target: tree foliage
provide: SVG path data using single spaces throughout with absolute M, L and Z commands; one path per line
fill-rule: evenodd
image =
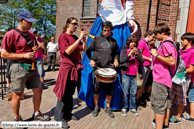
M 18 16 L 19 12 L 26 10 L 32 13 L 35 19 L 39 20 L 38 21 L 33 23 L 33 28 L 35 28 L 46 43 L 49 41 L 50 41 L 50 37 L 55 35 L 56 14 L 56 0 L 8 0 L 8 3 L 4 4 L 0 4 L 0 13 L 1 11 L 0 20 L 0 31 L 6 31 L 10 26 L 15 27 L 19 26 L 18 25 Z
M 28 9 L 30 13 L 31 12 L 33 14 L 34 18 L 38 20 L 37 22 L 33 23 L 33 28 L 35 28 L 43 38 L 45 42 L 46 42 L 50 41 L 50 37 L 55 35 L 55 31 L 56 17 L 56 0 L 24 0 L 23 4 L 24 8 Z
M 18 20 L 18 16 L 19 12 L 23 10 L 22 5 L 22 1 L 24 0 L 10 0 L 6 3 L 2 4 L 0 4 L 0 13 L 1 11 L 0 18 L 0 30 L 3 30 L 1 31 L 6 32 L 9 27 L 16 27 L 19 21 Z

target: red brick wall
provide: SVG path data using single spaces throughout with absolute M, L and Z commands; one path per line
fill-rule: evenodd
M 141 38 L 146 31 L 147 29 L 148 14 L 149 8 L 149 0 L 134 0 L 133 3 L 134 15 L 135 19 L 138 23 L 139 24 L 138 31 L 136 34 L 136 37 L 137 35 L 140 40 Z
M 150 17 L 149 24 L 149 30 L 153 30 L 155 26 L 157 21 L 156 22 L 157 14 L 158 8 L 157 10 L 158 6 L 158 0 L 152 0 L 151 7 Z
M 142 38 L 147 29 L 152 30 L 153 30 L 156 24 L 160 22 L 166 22 L 170 27 L 172 36 L 175 41 L 176 39 L 176 33 L 175 35 L 176 23 L 177 19 L 180 19 L 180 10 L 178 10 L 178 8 L 179 0 L 152 0 L 150 14 L 150 18 L 149 16 L 150 0 L 133 0 L 134 4 L 134 15 L 135 19 L 139 25 L 139 29 L 136 35 L 140 38 Z M 80 27 L 83 27 L 89 32 L 92 25 L 95 17 L 97 13 L 97 1 L 99 0 L 93 0 L 91 1 L 90 12 L 90 17 L 92 18 L 86 19 L 80 19 L 82 16 L 82 12 L 83 0 L 57 0 L 57 6 L 56 27 L 56 39 L 58 39 L 58 37 L 62 31 L 62 28 L 65 24 L 67 18 L 71 16 L 72 16 L 76 17 L 79 21 L 80 25 Z M 149 25 L 148 22 L 148 16 L 149 18 Z M 78 32 L 75 34 L 79 34 Z
M 82 6 L 83 4 L 82 0 L 57 0 L 57 4 L 56 21 L 56 40 L 58 43 L 58 38 L 61 33 L 62 33 L 63 27 L 64 26 L 65 26 L 67 18 L 72 17 L 74 17 L 78 19 L 78 21 L 81 16 L 82 18 Z M 76 32 L 76 34 L 79 34 L 79 32 Z

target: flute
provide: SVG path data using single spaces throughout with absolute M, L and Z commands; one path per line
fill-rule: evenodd
M 86 35 L 94 39 L 96 39 L 96 36 L 95 36 L 88 34 Z M 79 32 L 83 32 L 81 30 L 77 30 Z
M 35 60 L 33 60 L 32 65 L 32 66 L 31 70 L 35 70 Z M 35 42 L 34 44 L 34 48 L 33 51 L 35 55 Z

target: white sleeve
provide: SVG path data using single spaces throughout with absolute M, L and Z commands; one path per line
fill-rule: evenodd
M 49 47 L 49 45 L 50 41 L 47 45 L 47 50 Z
M 59 49 L 58 46 L 58 42 L 57 45 L 57 49 Z
M 121 2 L 121 0 L 103 0 L 99 8 L 98 13 L 104 22 L 105 21 L 111 21 L 113 25 L 113 26 L 118 25 L 120 25 L 126 23 L 126 15 L 125 11 Z
M 127 21 L 131 19 L 135 19 L 133 15 L 133 0 L 126 0 L 125 6 L 125 10 L 127 18 Z

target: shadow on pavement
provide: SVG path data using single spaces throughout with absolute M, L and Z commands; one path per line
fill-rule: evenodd
M 47 86 L 55 85 L 56 81 L 55 79 L 45 79 L 44 81 Z

